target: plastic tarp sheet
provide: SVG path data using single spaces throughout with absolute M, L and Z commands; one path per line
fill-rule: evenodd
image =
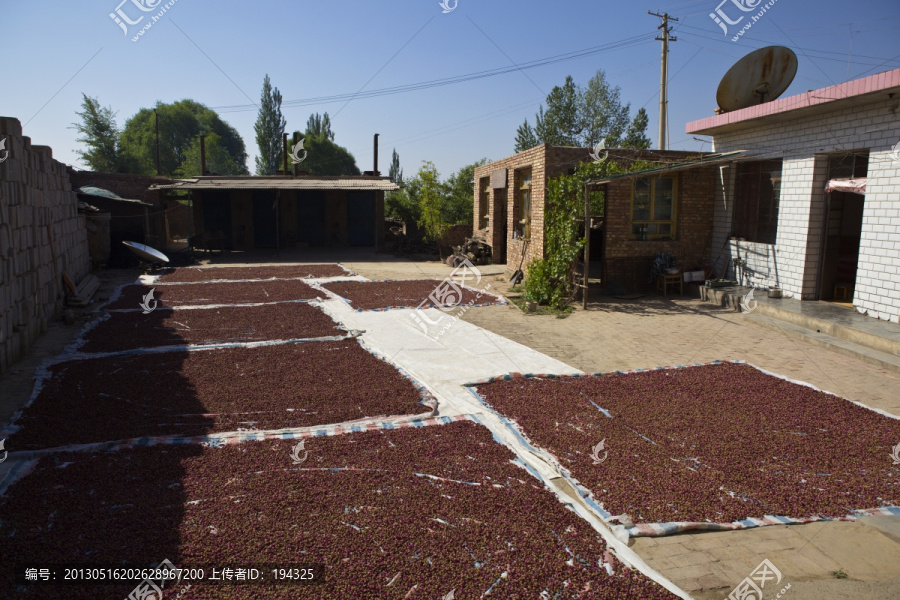
M 866 192 L 867 178 L 855 178 L 851 179 L 833 179 L 828 181 L 826 187 L 826 192 L 838 191 L 845 192 L 850 192 L 860 194 L 865 194 Z

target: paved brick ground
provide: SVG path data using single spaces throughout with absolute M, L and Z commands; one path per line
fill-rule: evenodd
M 525 314 L 514 305 L 483 307 L 466 312 L 464 319 L 590 373 L 706 362 L 719 359 L 739 359 L 784 376 L 800 380 L 855 401 L 900 415 L 900 374 L 760 326 L 743 315 L 692 298 L 648 296 L 634 300 L 596 299 L 586 311 L 578 308 L 567 319 Z M 900 535 L 893 536 L 865 523 L 876 519 L 866 519 L 856 522 L 833 522 L 767 527 L 741 531 L 689 533 L 661 538 L 637 538 L 630 545 L 652 566 L 698 599 L 724 598 L 767 557 L 783 574 L 781 585 L 792 584 L 782 598 L 817 600 L 835 598 L 883 600 L 900 597 Z M 452 269 L 436 263 L 345 263 L 348 267 L 369 278 L 446 277 Z M 483 267 L 480 288 L 490 284 L 493 291 L 505 294 L 509 289 L 503 265 Z M 900 528 L 900 517 L 878 517 L 879 522 Z M 841 570 L 849 576 L 845 579 L 834 578 L 833 572 Z M 765 598 L 774 597 L 782 588 L 770 592 L 767 586 Z
M 649 296 L 632 301 L 602 300 L 592 303 L 587 311 L 578 309 L 566 319 L 523 314 L 516 306 L 486 307 L 466 312 L 465 319 L 590 373 L 704 362 L 719 359 L 740 359 L 785 376 L 801 380 L 868 405 L 900 415 L 899 374 L 756 325 L 744 316 L 693 299 Z M 803 599 L 837 598 L 874 599 L 900 598 L 900 545 L 897 540 L 862 522 L 831 522 L 792 526 L 768 527 L 744 531 L 691 533 L 661 538 L 632 540 L 631 545 L 648 563 L 697 598 L 723 598 L 766 557 L 774 563 L 792 585 L 784 597 Z M 850 578 L 836 580 L 832 574 L 842 569 Z M 494 287 L 506 286 L 492 277 Z

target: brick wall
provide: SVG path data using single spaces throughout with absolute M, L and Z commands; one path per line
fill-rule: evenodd
M 90 271 L 86 223 L 84 217 L 77 213 L 77 199 L 63 164 L 53 159 L 51 148 L 43 146 L 32 146 L 30 138 L 22 136 L 22 126 L 16 118 L 0 117 L 0 139 L 5 139 L 6 157 L 0 165 L 0 371 L 5 370 L 25 353 L 36 338 L 46 330 L 47 324 L 63 307 L 62 271 L 66 272 L 76 284 Z
M 869 150 L 869 168 L 853 306 L 873 317 L 900 322 L 900 162 L 894 159 L 892 147 L 900 141 L 900 120 L 897 115 L 897 100 L 878 93 L 867 103 L 848 108 L 823 106 L 809 111 L 798 111 L 793 119 L 769 123 L 763 119 L 715 137 L 716 151 L 746 150 L 755 159 L 783 158 L 782 190 L 776 245 L 729 241 L 733 203 L 733 169 L 723 169 L 717 190 L 714 248 L 723 250 L 716 258 L 719 268 L 733 276 L 733 268 L 727 265 L 739 253 L 748 260 L 744 282 L 754 286 L 781 285 L 786 296 L 807 299 L 817 298 L 823 239 L 821 235 L 826 203 L 825 187 L 828 154 Z
M 441 241 L 441 252 L 444 257 L 453 253 L 453 246 L 459 246 L 465 243 L 466 238 L 472 237 L 473 233 L 472 225 L 468 224 L 458 224 L 450 227 L 443 235 Z
M 653 257 L 660 252 L 669 251 L 676 257 L 676 266 L 685 269 L 702 268 L 708 261 L 713 231 L 714 199 L 717 167 L 701 167 L 673 173 L 676 178 L 676 227 L 675 238 L 667 241 L 657 240 L 636 240 L 631 232 L 632 198 L 633 179 L 614 180 L 607 185 L 607 203 L 605 224 L 605 261 L 608 279 L 617 278 L 630 289 L 639 290 L 648 289 L 641 282 L 641 276 L 646 280 Z M 625 281 L 633 281 L 635 285 L 630 285 Z
M 488 184 L 492 171 L 499 169 L 507 170 L 507 188 L 500 190 L 490 190 L 488 214 L 490 218 L 488 227 L 482 228 L 483 224 L 473 223 L 476 233 L 488 240 L 494 250 L 494 263 L 502 263 L 504 253 L 507 271 L 516 270 L 522 258 L 524 241 L 513 239 L 514 226 L 521 217 L 517 211 L 515 194 L 523 170 L 530 168 L 532 173 L 532 214 L 531 227 L 532 235 L 525 253 L 524 266 L 544 255 L 546 237 L 543 228 L 546 197 L 546 183 L 549 178 L 572 173 L 578 164 L 592 160 L 589 148 L 565 147 L 543 144 L 512 156 L 478 167 L 475 172 L 474 219 L 478 221 L 481 199 L 481 188 L 487 178 Z M 619 149 L 609 151 L 609 159 L 623 165 L 628 165 L 638 160 L 649 161 L 678 162 L 698 154 L 694 152 Z M 503 220 L 503 206 L 507 207 L 504 215 L 508 234 L 503 238 L 502 228 L 496 225 Z M 630 231 L 630 183 L 628 189 L 628 203 L 627 212 Z M 649 245 L 640 247 L 640 252 L 648 252 Z M 625 251 L 627 256 L 634 256 L 634 249 Z M 505 253 L 498 252 L 497 248 L 505 248 Z M 708 244 L 708 233 L 704 241 Z M 711 205 L 711 198 L 705 200 Z M 708 194 L 711 184 L 706 187 Z
M 532 179 L 532 238 L 526 260 L 526 264 L 543 253 L 543 229 L 538 227 L 538 223 L 543 224 L 543 209 L 547 144 L 543 144 L 512 156 L 475 168 L 474 219 L 477 220 L 480 208 L 480 190 L 486 176 L 489 181 L 492 171 L 503 169 L 507 171 L 507 186 L 503 189 L 491 189 L 489 195 L 489 226 L 483 230 L 478 223 L 474 223 L 474 230 L 492 245 L 494 264 L 507 264 L 507 270 L 514 270 L 518 265 L 522 250 L 522 241 L 512 239 L 516 221 L 521 219 L 515 201 L 515 193 L 523 171 L 530 168 Z M 506 235 L 504 239 L 501 221 L 506 221 Z M 506 249 L 504 253 L 497 249 Z

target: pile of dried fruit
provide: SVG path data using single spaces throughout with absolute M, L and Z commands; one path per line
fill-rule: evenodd
M 114 352 L 132 348 L 219 342 L 251 342 L 268 340 L 299 339 L 345 335 L 334 320 L 316 307 L 306 303 L 282 303 L 251 307 L 232 306 L 209 309 L 158 309 L 146 315 L 141 312 L 112 313 L 110 318 L 100 323 L 85 336 L 86 342 L 81 352 Z
M 167 558 L 178 567 L 243 563 L 325 563 L 325 581 L 318 586 L 240 587 L 202 583 L 192 585 L 187 597 L 198 599 L 225 598 L 353 598 L 436 599 L 453 592 L 456 598 L 512 598 L 673 599 L 673 595 L 637 572 L 625 568 L 612 557 L 601 537 L 526 472 L 510 462 L 514 454 L 494 441 L 486 429 L 467 421 L 448 425 L 307 439 L 306 460 L 297 466 L 291 458 L 291 440 L 252 442 L 221 448 L 171 446 L 43 459 L 33 474 L 18 482 L 0 502 L 4 529 L 17 534 L 0 536 L 0 554 L 34 562 L 149 563 Z M 125 598 L 131 586 L 49 588 L 23 587 L 16 590 L 16 598 Z M 173 585 L 165 597 L 172 598 L 182 588 Z M 0 586 L 11 584 L 6 574 L 0 576 Z M 610 563 L 611 575 L 601 563 Z
M 415 308 L 428 301 L 423 307 L 463 305 L 470 303 L 485 304 L 497 302 L 497 298 L 490 294 L 446 281 L 434 280 L 401 280 L 399 281 L 373 281 L 369 282 L 343 281 L 326 283 L 321 286 L 350 301 L 354 308 L 364 310 L 404 307 Z
M 395 368 L 364 350 L 356 340 L 333 342 L 316 342 L 245 348 L 125 355 L 60 363 L 52 368 L 53 377 L 46 381 L 40 394 L 16 424 L 23 427 L 6 442 L 7 450 L 23 450 L 151 436 L 172 435 L 199 435 L 212 432 L 299 427 L 342 422 L 368 417 L 425 413 L 421 392 Z
M 310 264 L 304 265 L 227 267 L 180 267 L 164 273 L 159 279 L 160 283 L 183 282 L 201 282 L 219 280 L 247 280 L 281 278 L 285 279 L 302 278 L 323 278 L 345 276 L 350 273 L 346 269 L 336 264 Z
M 535 444 L 548 450 L 613 514 L 629 514 L 635 522 L 699 521 L 722 522 L 772 515 L 806 518 L 814 516 L 842 517 L 855 510 L 900 504 L 900 468 L 889 457 L 893 445 L 900 441 L 900 422 L 842 399 L 762 373 L 749 365 L 726 364 L 595 377 L 554 379 L 514 379 L 476 386 L 489 404 L 518 423 Z M 598 465 L 590 452 L 602 439 L 606 445 Z
M 215 283 L 149 286 L 145 285 L 131 285 L 123 287 L 121 296 L 114 302 L 103 308 L 114 309 L 139 309 L 144 297 L 153 289 L 153 298 L 157 303 L 157 308 L 170 307 L 180 305 L 208 305 L 254 303 L 315 299 L 322 294 L 304 282 L 297 280 L 268 280 L 267 281 L 236 283 Z

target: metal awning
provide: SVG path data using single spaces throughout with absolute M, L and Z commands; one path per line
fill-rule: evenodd
M 710 154 L 704 156 L 696 160 L 656 167 L 639 171 L 624 173 L 594 180 L 590 180 L 584 183 L 591 185 L 601 185 L 615 180 L 635 178 L 652 175 L 658 175 L 697 168 L 711 166 L 731 162 L 747 152 L 743 150 L 722 153 Z
M 398 185 L 394 183 L 388 178 L 380 178 L 363 176 L 351 177 L 321 177 L 311 176 L 287 177 L 280 176 L 276 177 L 205 177 L 177 180 L 173 183 L 152 185 L 149 190 L 265 190 L 336 190 L 359 191 L 390 191 L 399 189 Z
M 84 196 L 99 198 L 146 206 L 154 206 L 153 204 L 136 199 L 127 199 L 119 196 L 111 191 L 102 188 L 91 186 L 84 186 L 76 190 L 77 194 Z

